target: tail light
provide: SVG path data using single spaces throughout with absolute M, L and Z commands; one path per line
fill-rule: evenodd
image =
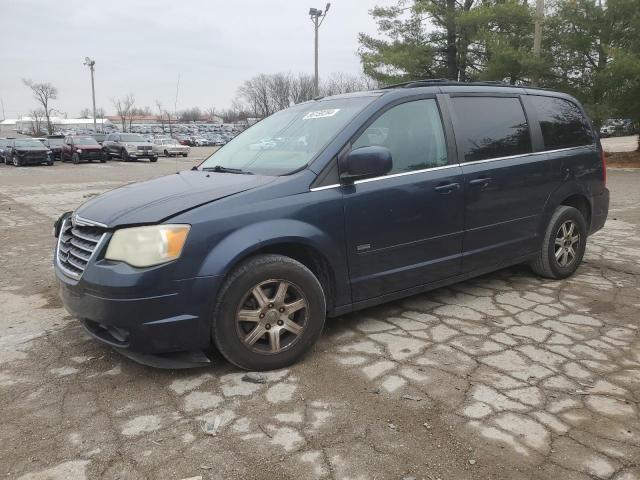
M 607 182 L 606 163 L 606 157 L 604 149 L 601 148 L 601 159 L 602 163 L 603 179 L 603 180 L 605 187 Z

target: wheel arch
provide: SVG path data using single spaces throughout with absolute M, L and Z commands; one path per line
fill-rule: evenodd
M 235 231 L 220 241 L 210 251 L 201 267 L 199 275 L 221 275 L 225 277 L 240 263 L 253 256 L 261 254 L 277 254 L 289 257 L 303 264 L 314 273 L 323 287 L 327 301 L 327 310 L 332 311 L 335 306 L 350 302 L 350 292 L 344 251 L 333 239 L 313 225 L 296 220 L 283 219 L 255 224 Z
M 545 204 L 538 228 L 538 234 L 542 237 L 553 214 L 558 207 L 562 205 L 574 207 L 581 212 L 585 220 L 587 227 L 587 231 L 590 231 L 593 207 L 591 194 L 586 187 L 578 183 L 571 182 L 562 185 L 550 195 Z

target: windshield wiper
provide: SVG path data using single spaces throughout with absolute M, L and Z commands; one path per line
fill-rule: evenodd
M 213 167 L 203 167 L 202 170 L 205 171 L 211 171 L 221 173 L 247 174 L 252 175 L 250 174 L 254 174 L 251 172 L 242 170 L 242 169 L 226 167 L 219 165 L 217 165 Z

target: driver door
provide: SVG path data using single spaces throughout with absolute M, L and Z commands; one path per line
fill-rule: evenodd
M 464 206 L 463 175 L 453 152 L 449 151 L 438 103 L 435 98 L 424 98 L 395 105 L 381 113 L 352 144 L 352 149 L 374 145 L 384 146 L 391 151 L 393 165 L 391 171 L 382 177 L 360 180 L 343 187 L 348 258 L 353 301 L 357 302 L 435 282 L 460 273 L 461 269 Z

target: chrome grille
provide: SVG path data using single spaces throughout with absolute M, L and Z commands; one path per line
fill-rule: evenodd
M 148 151 L 152 150 L 152 146 L 137 146 L 137 150 L 142 151 Z
M 57 261 L 60 268 L 69 276 L 76 279 L 80 278 L 89 262 L 93 256 L 105 235 L 105 231 L 102 227 L 79 225 L 74 225 L 66 218 L 61 228 L 58 241 L 57 254 Z

